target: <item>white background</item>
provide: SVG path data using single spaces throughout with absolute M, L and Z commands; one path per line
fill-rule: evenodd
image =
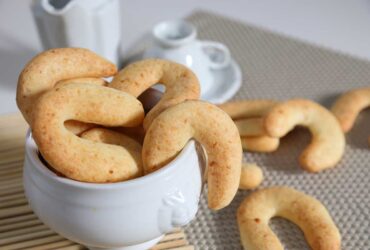
M 166 0 L 123 0 L 121 4 L 122 24 L 122 47 L 124 51 L 133 46 L 137 40 L 150 30 L 155 23 L 163 20 L 184 17 L 196 9 L 208 10 L 217 13 L 294 37 L 370 60 L 370 0 L 238 0 L 188 0 L 184 1 Z M 26 62 L 42 49 L 30 9 L 31 0 L 0 0 L 0 114 L 16 112 L 15 93 L 18 75 Z

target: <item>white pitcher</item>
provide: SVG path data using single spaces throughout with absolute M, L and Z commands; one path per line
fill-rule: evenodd
M 87 48 L 108 59 L 117 64 L 118 62 L 118 53 L 120 38 L 119 1 L 117 0 L 35 0 L 32 9 L 37 26 L 40 38 L 44 48 L 45 49 L 60 47 L 78 47 Z

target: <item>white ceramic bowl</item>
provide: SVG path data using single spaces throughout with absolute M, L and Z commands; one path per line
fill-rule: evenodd
M 156 244 L 164 234 L 176 227 L 187 225 L 194 217 L 197 211 L 202 188 L 205 163 L 202 147 L 194 141 L 190 141 L 179 155 L 169 164 L 156 172 L 136 179 L 118 183 L 104 184 L 83 183 L 58 176 L 44 165 L 40 159 L 37 147 L 29 131 L 26 140 L 26 151 L 23 177 L 25 193 L 34 212 L 45 224 L 64 237 L 93 249 L 119 249 L 132 250 L 147 249 Z

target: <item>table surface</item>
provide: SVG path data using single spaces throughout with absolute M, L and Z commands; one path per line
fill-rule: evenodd
M 125 0 L 121 2 L 122 23 L 122 50 L 124 54 L 134 45 L 136 41 L 148 33 L 153 25 L 159 21 L 187 16 L 194 10 L 201 9 L 224 15 L 280 33 L 326 47 L 337 50 L 359 57 L 370 60 L 370 1 L 364 0 L 353 0 L 349 1 L 339 0 L 284 0 L 280 1 L 266 0 L 253 1 L 249 0 L 207 0 L 199 1 L 195 0 L 179 1 L 162 0 L 150 1 L 139 0 L 131 1 Z M 30 10 L 31 0 L 0 0 L 0 114 L 12 113 L 17 111 L 15 100 L 15 92 L 18 74 L 29 59 L 42 50 L 41 45 Z

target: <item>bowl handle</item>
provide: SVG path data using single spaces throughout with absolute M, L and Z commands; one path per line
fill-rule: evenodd
M 175 228 L 184 226 L 188 224 L 194 218 L 196 213 L 198 209 L 198 202 L 190 202 L 185 200 L 185 196 L 183 194 L 180 190 L 176 190 L 168 194 L 163 198 L 162 202 L 162 206 L 159 210 L 159 214 L 158 218 L 159 228 L 162 233 L 167 233 L 171 231 Z

